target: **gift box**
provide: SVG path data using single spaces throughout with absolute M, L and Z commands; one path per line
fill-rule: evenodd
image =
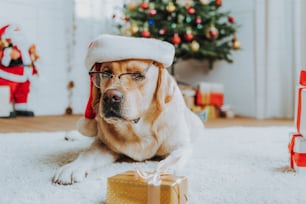
M 0 117 L 9 117 L 12 110 L 12 104 L 10 104 L 10 88 L 7 86 L 0 86 Z
M 147 178 L 141 175 L 136 171 L 129 171 L 108 178 L 107 183 L 107 204 L 118 204 L 122 203 L 127 204 L 185 204 L 187 201 L 187 178 L 182 176 L 177 176 L 170 174 L 155 174 L 157 173 L 148 174 Z M 152 183 L 152 179 L 155 180 Z
M 212 83 L 208 83 L 202 82 L 198 84 L 198 88 L 196 94 L 196 104 L 199 105 L 209 105 L 222 106 L 224 103 L 224 88 L 222 84 Z
M 306 70 L 301 70 L 300 74 L 300 78 L 299 85 L 298 87 L 296 97 L 297 95 L 296 101 L 295 120 L 296 127 L 298 132 L 302 134 L 302 135 L 306 135 Z
M 296 170 L 296 172 L 301 173 L 306 173 L 306 138 L 302 137 L 302 135 L 298 133 L 290 133 L 290 141 L 288 145 L 289 155 L 290 153 L 290 160 L 289 158 L 291 168 Z

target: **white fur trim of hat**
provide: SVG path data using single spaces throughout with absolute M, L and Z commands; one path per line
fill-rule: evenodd
M 144 38 L 130 37 L 115 35 L 103 34 L 98 36 L 94 41 L 90 43 L 85 61 L 85 64 L 88 70 L 96 63 L 100 63 L 113 61 L 117 61 L 129 59 L 150 59 L 158 62 L 164 65 L 164 67 L 169 67 L 173 62 L 175 51 L 174 46 L 167 42 L 151 38 Z

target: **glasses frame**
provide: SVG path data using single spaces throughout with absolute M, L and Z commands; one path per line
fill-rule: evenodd
M 152 61 L 144 71 L 145 72 L 128 72 L 122 73 L 118 75 L 113 74 L 113 73 L 102 71 L 94 71 L 94 69 L 97 63 L 94 64 L 88 73 L 90 76 L 92 81 L 92 76 L 95 74 L 105 74 L 109 75 L 109 78 L 107 79 L 112 79 L 117 78 L 119 79 L 119 83 L 120 81 L 121 83 L 120 78 L 125 75 L 142 74 L 144 77 L 145 80 L 146 76 L 146 75 L 148 71 L 151 67 L 153 65 L 157 62 L 153 61 Z M 98 86 L 95 82 L 92 83 L 98 88 L 102 87 L 100 86 Z M 103 64 L 102 62 L 101 65 Z M 138 80 L 141 81 L 143 80 Z

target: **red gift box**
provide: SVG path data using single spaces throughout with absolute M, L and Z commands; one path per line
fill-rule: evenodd
M 210 83 L 205 83 L 203 82 L 198 85 L 198 89 L 196 93 L 196 105 L 204 106 L 207 105 L 222 106 L 224 103 L 224 89 L 222 84 Z
M 301 170 L 306 170 L 306 138 L 302 137 L 302 135 L 298 133 L 291 133 L 290 136 L 290 141 L 288 145 L 288 148 L 290 156 L 290 167 L 298 172 L 303 171 Z
M 306 135 L 306 70 L 301 70 L 300 74 L 300 78 L 299 85 L 297 93 L 297 101 L 295 118 L 295 122 L 298 133 L 301 133 L 302 135 Z

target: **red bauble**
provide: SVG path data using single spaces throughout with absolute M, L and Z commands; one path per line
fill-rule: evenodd
M 148 2 L 145 2 L 141 3 L 140 7 L 143 9 L 145 9 L 149 8 L 149 6 Z
M 160 29 L 159 32 L 160 35 L 165 35 L 166 33 L 166 29 Z
M 193 40 L 194 37 L 192 33 L 186 33 L 184 37 L 185 37 L 185 40 L 189 41 Z
M 211 37 L 212 38 L 216 38 L 218 34 L 218 32 L 214 30 L 210 30 L 209 33 L 209 34 Z
M 197 17 L 195 21 L 196 24 L 201 24 L 202 22 L 202 21 L 201 17 Z
M 228 16 L 228 20 L 230 23 L 234 23 L 235 20 L 233 16 Z
M 150 32 L 147 30 L 146 30 L 142 32 L 142 36 L 147 38 L 150 37 Z
M 187 12 L 189 12 L 187 13 L 191 15 L 195 14 L 196 11 L 195 10 L 193 7 L 189 7 L 191 8 L 188 8 Z
M 172 39 L 173 44 L 175 44 L 176 45 L 181 43 L 181 39 L 179 35 L 177 33 L 175 34 L 174 35 Z
M 151 16 L 155 16 L 157 12 L 155 9 L 150 9 L 152 10 L 149 10 L 148 14 Z
M 216 0 L 215 2 L 216 6 L 220 7 L 222 4 L 222 0 Z

